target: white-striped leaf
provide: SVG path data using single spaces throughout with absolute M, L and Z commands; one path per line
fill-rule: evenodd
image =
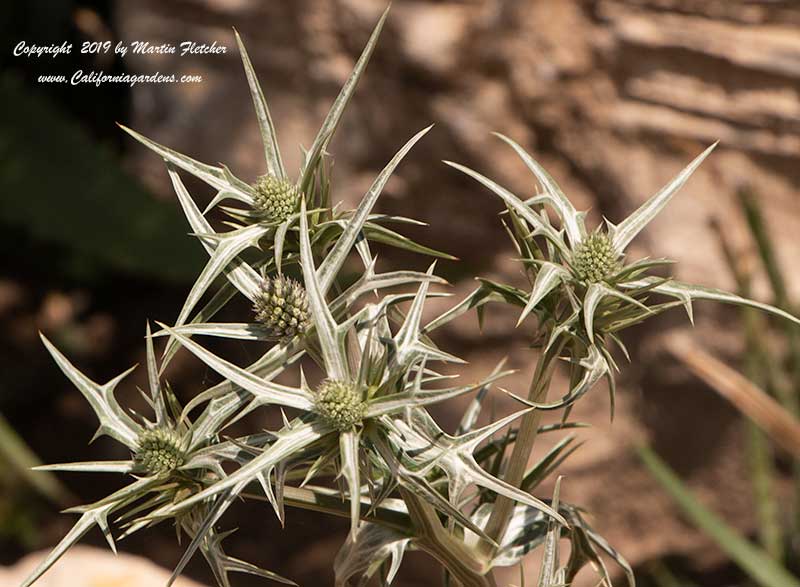
M 697 168 L 716 146 L 716 141 L 696 158 L 663 188 L 618 225 L 609 224 L 609 233 L 615 250 L 623 252 L 629 244 L 664 207 L 683 185 Z

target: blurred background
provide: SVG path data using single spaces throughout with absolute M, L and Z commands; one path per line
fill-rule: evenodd
M 697 0 L 395 0 L 384 34 L 334 141 L 334 200 L 357 202 L 382 166 L 408 137 L 431 122 L 437 124 L 402 164 L 379 205 L 380 211 L 417 217 L 432 225 L 407 233 L 427 245 L 457 255 L 461 261 L 438 263 L 456 296 L 466 296 L 478 275 L 522 286 L 525 282 L 497 216 L 500 201 L 439 162 L 450 158 L 483 172 L 524 197 L 536 189 L 522 162 L 489 132 L 500 131 L 522 144 L 548 169 L 580 209 L 590 209 L 590 224 L 623 218 L 715 139 L 721 144 L 673 202 L 634 244 L 631 256 L 671 257 L 679 279 L 745 293 L 789 309 L 800 296 L 800 165 L 800 7 L 795 1 Z M 32 0 L 6 5 L 1 22 L 0 90 L 0 302 L 0 561 L 10 585 L 22 556 L 55 544 L 75 520 L 57 510 L 102 497 L 119 485 L 112 476 L 28 474 L 30 463 L 127 458 L 120 447 L 103 439 L 87 446 L 96 425 L 88 407 L 47 356 L 36 333 L 43 330 L 85 373 L 102 382 L 142 359 L 145 320 L 173 321 L 204 259 L 177 207 L 162 162 L 115 127 L 119 121 L 155 140 L 208 163 L 225 162 L 241 179 L 252 181 L 264 171 L 259 135 L 231 27 L 236 26 L 247 45 L 275 119 L 287 169 L 295 169 L 385 5 L 384 0 L 94 0 Z M 587 508 L 596 529 L 630 560 L 642 585 L 796 585 L 777 573 L 772 583 L 751 570 L 764 560 L 797 573 L 797 469 L 791 450 L 750 421 L 746 400 L 732 406 L 718 380 L 727 365 L 744 373 L 787 413 L 796 409 L 800 364 L 797 334 L 732 308 L 697 303 L 694 330 L 679 310 L 625 333 L 633 364 L 624 365 L 613 426 L 606 394 L 599 388 L 579 403 L 573 417 L 594 425 L 578 437 L 585 444 L 561 465 L 563 499 Z M 306 585 L 332 583 L 331 561 L 346 532 L 346 523 L 293 510 L 283 531 L 267 507 L 242 503 L 228 525 L 239 527 L 227 549 Z M 535 359 L 530 328 L 513 329 L 517 311 L 490 308 L 482 334 L 473 315 L 450 326 L 436 341 L 470 361 L 463 374 L 471 380 L 487 373 L 505 354 L 518 372 L 504 386 L 524 391 Z M 229 48 L 223 55 L 81 55 L 77 48 L 85 41 L 216 42 Z M 199 84 L 79 85 L 37 83 L 38 76 L 79 70 L 202 75 Z M 181 557 L 171 527 L 159 528 L 121 544 L 122 549 L 169 568 Z M 166 375 L 183 401 L 214 381 L 214 375 L 183 354 Z M 438 570 L 424 555 L 410 554 L 397 585 L 438 584 Z M 74 43 L 71 56 L 12 57 L 12 47 L 22 40 L 39 44 Z M 385 265 L 426 268 L 426 258 L 380 250 Z M 435 412 L 446 428 L 453 429 L 464 403 Z M 137 371 L 120 393 L 132 401 L 145 376 Z M 723 534 L 702 532 L 712 510 L 725 523 Z M 211 585 L 202 561 L 193 562 L 187 575 Z M 187 177 L 187 185 L 202 205 L 213 194 Z M 700 509 L 689 515 L 672 498 L 679 491 Z M 228 345 L 243 361 L 256 357 L 257 347 Z M 664 344 L 685 331 L 694 346 Z M 676 475 L 666 478 L 651 454 L 657 454 Z M 78 575 L 62 575 L 48 579 L 78 586 Z M 92 532 L 83 543 L 102 547 L 103 537 Z M 757 557 L 742 561 L 741 540 Z M 101 585 L 130 585 L 122 575 Z M 102 555 L 79 550 L 81 562 Z M 497 413 L 513 407 L 497 397 Z M 243 575 L 236 585 L 261 584 Z M 122 558 L 112 571 L 137 562 Z M 557 437 L 538 446 L 540 457 Z M 646 441 L 654 453 L 633 449 Z M 518 581 L 512 568 L 502 580 Z

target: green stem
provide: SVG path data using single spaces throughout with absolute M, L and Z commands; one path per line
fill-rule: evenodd
M 537 438 L 542 415 L 542 410 L 534 410 L 523 417 L 503 480 L 515 487 L 520 487 L 524 478 L 528 462 Z M 566 341 L 562 339 L 539 357 L 531 382 L 528 395 L 528 401 L 540 403 L 545 401 L 555 364 L 554 360 L 560 353 Z M 498 496 L 486 527 L 486 534 L 498 544 L 507 528 L 513 513 L 514 501 L 504 496 Z M 482 553 L 490 559 L 496 548 L 485 540 L 482 544 Z
M 776 474 L 772 448 L 766 436 L 752 421 L 748 420 L 746 426 L 748 457 L 757 509 L 759 528 L 759 540 L 769 554 L 777 561 L 783 560 L 783 540 L 779 508 L 774 489 Z M 771 356 L 764 336 L 765 320 L 752 309 L 743 308 L 740 313 L 744 326 L 746 343 L 745 368 L 746 376 L 778 398 L 785 407 L 793 402 L 791 392 L 782 385 L 775 366 L 780 363 Z M 720 225 L 715 222 L 714 226 L 729 268 L 736 282 L 739 295 L 750 298 L 752 276 L 742 265 Z M 748 217 L 754 217 L 755 205 L 740 193 L 745 211 L 749 210 Z M 751 220 L 751 227 L 762 226 L 761 221 Z M 769 251 L 765 258 L 773 259 Z M 783 288 L 779 284 L 777 292 Z M 766 250 L 771 251 L 767 243 Z
M 775 305 L 779 308 L 789 312 L 793 311 L 786 284 L 775 254 L 773 244 L 754 195 L 749 189 L 740 189 L 738 195 L 769 280 L 775 299 Z M 793 324 L 787 321 L 781 321 L 780 324 L 783 329 L 789 345 L 789 354 L 792 373 L 796 386 L 800 383 L 800 330 Z M 783 397 L 779 397 L 786 408 L 793 414 L 800 417 L 800 401 L 798 397 L 799 389 L 789 393 Z
M 775 493 L 774 482 L 776 475 L 773 452 L 768 438 L 754 422 L 747 420 L 746 427 L 749 463 L 750 467 L 759 523 L 759 538 L 766 551 L 777 561 L 783 560 L 783 540 L 780 519 L 780 512 Z M 764 331 L 758 328 L 759 316 L 751 309 L 743 309 L 742 314 L 745 324 L 745 331 L 747 343 L 747 354 L 745 364 L 745 372 L 748 378 L 774 393 L 777 383 L 773 368 L 774 363 L 768 355 L 763 338 L 759 333 Z M 743 296 L 748 294 L 748 282 L 744 281 L 740 291 Z
M 759 522 L 759 541 L 770 556 L 777 561 L 783 561 L 783 540 L 780 522 L 780 513 L 774 493 L 773 481 L 775 477 L 775 470 L 772 450 L 766 435 L 751 421 L 747 421 L 746 426 L 749 462 L 750 466 Z

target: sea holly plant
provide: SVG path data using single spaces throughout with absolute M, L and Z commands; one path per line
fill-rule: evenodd
M 621 331 L 678 305 L 683 306 L 693 321 L 692 304 L 693 300 L 709 300 L 752 307 L 800 324 L 800 319 L 780 309 L 724 291 L 681 282 L 660 274 L 673 263 L 663 258 L 626 260 L 625 248 L 669 202 L 716 145 L 711 145 L 659 191 L 618 225 L 605 219 L 605 226 L 589 231 L 585 224 L 586 213 L 577 211 L 551 176 L 518 144 L 498 133 L 499 138 L 512 147 L 535 177 L 542 191 L 533 197 L 523 200 L 487 177 L 462 165 L 447 161 L 448 165 L 470 176 L 499 196 L 507 207 L 511 235 L 531 284 L 529 293 L 483 279 L 481 287 L 449 314 L 450 319 L 466 308 L 501 298 L 522 307 L 517 326 L 534 312 L 541 326 L 539 335 L 546 340 L 542 354 L 555 356 L 565 349 L 572 357 L 574 386 L 560 399 L 550 403 L 534 400 L 529 403 L 540 410 L 567 408 L 603 377 L 607 377 L 613 395 L 613 371 L 618 369 L 609 348 L 612 342 L 627 356 L 627 350 L 618 335 Z M 554 213 L 560 226 L 551 224 L 548 209 Z M 677 301 L 651 301 L 655 298 L 672 298 Z
M 124 126 L 120 127 L 161 157 L 173 168 L 188 172 L 214 189 L 217 193 L 202 213 L 190 197 L 181 198 L 181 203 L 195 235 L 209 253 L 210 258 L 191 290 L 179 314 L 176 325 L 181 325 L 189 321 L 193 311 L 219 275 L 225 274 L 230 285 L 223 286 L 195 316 L 194 321 L 207 321 L 238 291 L 257 305 L 263 282 L 258 273 L 241 259 L 239 255 L 250 249 L 257 248 L 269 253 L 260 260 L 260 267 L 264 272 L 282 274 L 283 264 L 296 263 L 298 250 L 297 229 L 301 201 L 306 203 L 315 253 L 326 248 L 342 229 L 350 213 L 332 207 L 327 148 L 373 52 L 387 16 L 388 9 L 380 18 L 353 70 L 331 107 L 309 149 L 304 155 L 302 164 L 293 181 L 284 167 L 276 133 L 264 95 L 240 35 L 235 33 L 261 134 L 266 172 L 250 183 L 235 176 L 227 166 L 208 165 L 157 143 Z M 374 214 L 367 218 L 360 228 L 366 239 L 359 248 L 366 260 L 370 241 L 445 258 L 452 257 L 414 242 L 386 226 L 391 223 L 420 223 L 407 218 Z M 229 217 L 234 230 L 217 233 L 203 216 L 216 206 Z M 176 349 L 172 343 L 165 354 L 169 358 Z M 230 199 L 238 206 L 220 206 Z
M 374 211 L 389 178 L 430 127 L 412 136 L 387 163 L 353 210 L 333 203 L 336 191 L 330 172 L 329 143 L 370 57 L 386 18 L 384 13 L 292 180 L 284 167 L 266 100 L 241 39 L 236 35 L 263 140 L 265 173 L 246 183 L 224 166 L 209 166 L 124 129 L 165 160 L 169 177 L 193 234 L 210 257 L 173 322 L 146 333 L 149 416 L 126 410 L 114 395 L 130 370 L 104 384 L 94 383 L 43 337 L 44 343 L 60 368 L 90 404 L 101 424 L 97 434 L 110 436 L 130 449 L 129 460 L 49 465 L 48 470 L 124 475 L 129 484 L 101 500 L 69 511 L 81 515 L 73 528 L 22 585 L 29 587 L 95 525 L 115 550 L 117 540 L 168 523 L 189 539 L 169 581 L 171 585 L 198 551 L 207 560 L 218 586 L 234 586 L 233 573 L 248 573 L 272 582 L 293 583 L 289 578 L 228 555 L 220 544 L 231 533 L 222 529 L 226 513 L 242 500 L 266 502 L 282 524 L 292 525 L 291 509 L 300 508 L 349 520 L 349 531 L 331 564 L 336 586 L 390 584 L 401 568 L 406 550 L 422 550 L 442 565 L 445 585 L 488 587 L 500 585 L 498 568 L 523 566 L 530 551 L 541 550 L 540 564 L 528 581 L 543 587 L 568 586 L 585 567 L 593 569 L 602 585 L 611 586 L 610 560 L 618 565 L 631 587 L 635 583 L 629 564 L 587 522 L 584 511 L 560 498 L 560 476 L 551 495 L 534 495 L 578 447 L 577 432 L 583 425 L 568 418 L 571 406 L 605 376 L 613 399 L 614 344 L 624 353 L 620 331 L 677 305 L 690 311 L 693 299 L 709 299 L 752 306 L 798 321 L 780 310 L 723 292 L 682 284 L 662 275 L 666 260 L 626 260 L 625 248 L 685 182 L 710 149 L 625 221 L 592 231 L 552 179 L 519 145 L 504 137 L 533 172 L 540 190 L 524 200 L 473 170 L 451 163 L 495 192 L 507 204 L 504 220 L 530 281 L 530 292 L 483 279 L 477 291 L 426 323 L 423 319 L 428 299 L 443 295 L 435 261 L 424 271 L 406 268 L 377 272 L 376 246 L 400 247 L 430 257 L 453 258 L 415 242 L 385 225 L 419 222 Z M 527 397 L 508 389 L 517 411 L 487 419 L 484 404 L 508 372 L 502 364 L 476 381 L 461 382 L 456 373 L 464 361 L 436 344 L 437 329 L 475 307 L 483 320 L 486 302 L 510 303 L 522 308 L 520 322 L 535 315 L 540 354 Z M 183 349 L 219 377 L 219 383 L 193 394 L 182 406 L 163 377 L 169 361 Z M 259 358 L 243 366 L 208 349 L 208 336 L 250 345 Z M 455 432 L 445 431 L 427 409 L 472 394 Z M 196 176 L 216 191 L 203 211 L 184 185 L 181 171 Z M 569 389 L 559 400 L 547 401 L 550 381 L 560 358 L 569 364 Z M 252 310 L 235 323 L 213 320 L 239 292 L 251 302 Z M 562 435 L 546 453 L 530 459 L 539 434 Z M 262 430 L 256 418 L 267 411 L 280 415 L 278 429 Z M 542 412 L 560 409 L 565 413 L 556 423 L 542 424 Z M 569 541 L 569 556 L 563 558 L 563 541 Z M 164 343 L 160 362 L 154 348 Z
M 38 467 L 42 470 L 125 474 L 132 479 L 130 484 L 97 502 L 67 510 L 82 515 L 73 528 L 21 585 L 31 585 L 59 559 L 69 548 L 95 526 L 102 531 L 110 547 L 116 552 L 115 540 L 109 526 L 109 519 L 120 523 L 124 530 L 120 537 L 128 536 L 154 522 L 148 518 L 148 512 L 169 503 L 180 502 L 225 476 L 218 461 L 214 462 L 204 458 L 204 445 L 197 442 L 195 437 L 199 432 L 213 438 L 225 423 L 223 419 L 215 418 L 215 424 L 205 431 L 197 424 L 209 418 L 208 408 L 195 423 L 181 417 L 181 407 L 168 385 L 163 385 L 159 379 L 157 362 L 148 325 L 147 350 L 147 365 L 149 393 L 143 394 L 153 413 L 152 420 L 126 411 L 117 401 L 114 394 L 117 387 L 132 369 L 102 385 L 94 382 L 83 374 L 42 335 L 42 340 L 58 366 L 88 401 L 100 423 L 94 438 L 105 435 L 123 444 L 130 450 L 131 459 L 123 461 L 79 462 Z M 220 544 L 226 533 L 214 528 L 204 528 L 201 523 L 207 516 L 206 509 L 215 507 L 211 502 L 205 502 L 172 518 L 177 531 L 186 533 L 196 541 L 220 585 L 230 586 L 229 573 L 240 572 L 253 574 L 282 583 L 294 583 L 278 575 L 227 555 Z
M 605 377 L 608 383 L 613 418 L 615 384 L 613 373 L 619 370 L 611 350 L 613 344 L 628 358 L 628 352 L 619 336 L 621 331 L 676 306 L 683 306 L 693 322 L 692 301 L 708 300 L 751 307 L 780 317 L 800 325 L 800 319 L 780 309 L 721 290 L 680 282 L 661 273 L 673 263 L 669 260 L 644 258 L 632 261 L 626 258 L 625 249 L 668 203 L 715 147 L 716 143 L 707 148 L 666 185 L 619 224 L 605 220 L 605 226 L 590 231 L 585 224 L 586 213 L 576 209 L 553 178 L 518 143 L 503 135 L 496 135 L 512 148 L 535 177 L 539 189 L 533 197 L 522 199 L 487 177 L 465 166 L 449 161 L 444 162 L 469 176 L 493 192 L 504 202 L 508 219 L 506 225 L 530 283 L 530 292 L 484 279 L 476 291 L 445 315 L 434 321 L 428 328 L 438 327 L 474 306 L 482 313 L 484 303 L 499 301 L 522 307 L 517 326 L 533 313 L 537 319 L 537 336 L 542 341 L 541 352 L 527 397 L 514 396 L 536 410 L 522 420 L 508 465 L 505 480 L 518 487 L 524 480 L 525 466 L 535 443 L 541 411 L 563 409 L 567 415 L 575 402 Z M 487 533 L 494 538 L 503 534 L 513 518 L 513 503 L 501 496 L 487 523 Z M 547 400 L 551 375 L 558 358 L 566 359 L 570 366 L 570 384 L 566 394 L 553 401 Z M 557 219 L 556 226 L 552 223 L 550 213 Z

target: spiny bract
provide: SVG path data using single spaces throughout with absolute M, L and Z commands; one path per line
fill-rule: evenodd
M 184 451 L 182 447 L 180 438 L 176 431 L 170 428 L 154 428 L 143 431 L 140 435 L 138 441 L 139 447 L 135 454 L 136 467 L 150 475 L 155 475 L 175 470 L 184 463 Z
M 260 285 L 254 305 L 255 319 L 269 329 L 269 334 L 277 339 L 284 341 L 305 333 L 309 325 L 309 314 L 307 294 L 302 285 L 293 279 L 281 276 L 264 279 Z
M 317 412 L 328 424 L 342 431 L 351 429 L 363 419 L 365 408 L 365 404 L 360 392 L 354 384 L 349 382 L 333 380 L 327 380 L 321 384 L 316 393 L 315 407 Z
M 573 268 L 579 278 L 584 281 L 591 283 L 596 283 L 604 280 L 620 269 L 619 255 L 610 239 L 605 233 L 595 232 L 587 237 L 576 249 L 573 259 Z
M 297 210 L 301 193 L 296 185 L 268 174 L 259 177 L 253 187 L 255 191 L 253 206 L 255 210 L 270 222 L 279 223 L 283 222 Z

